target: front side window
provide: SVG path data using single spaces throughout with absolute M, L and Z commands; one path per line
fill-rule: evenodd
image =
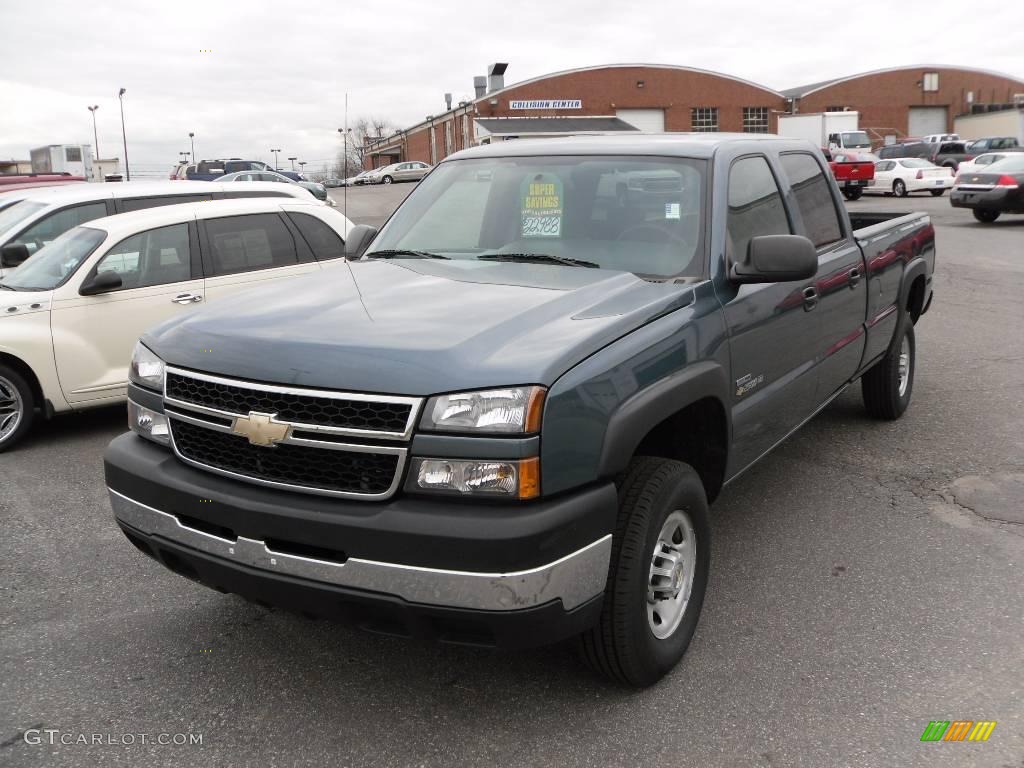
M 150 230 L 130 237 L 115 245 L 100 261 L 96 268 L 96 273 L 113 272 L 121 276 L 123 290 L 161 285 L 191 280 L 191 264 L 188 227 L 185 223 Z
M 106 202 L 97 202 L 69 207 L 55 212 L 37 221 L 10 242 L 26 245 L 30 253 L 34 253 L 53 241 L 66 232 L 84 223 L 107 215 Z
M 3 284 L 18 290 L 51 290 L 63 284 L 69 278 L 106 238 L 106 232 L 86 227 L 77 227 L 65 233 L 43 248 L 22 265 L 12 274 L 4 279 Z
M 842 239 L 842 230 L 836 206 L 831 194 L 829 182 L 812 156 L 805 153 L 788 153 L 781 156 L 780 161 L 793 193 L 792 197 L 794 205 L 802 224 L 803 234 L 819 247 L 835 242 Z
M 297 256 L 294 241 L 286 226 L 277 214 L 255 214 L 206 220 L 205 224 L 211 252 L 211 262 L 207 267 L 208 275 L 223 275 L 279 267 L 297 265 Z
M 691 130 L 697 132 L 717 132 L 719 129 L 718 112 L 718 107 L 695 107 L 691 109 Z
M 344 255 L 344 242 L 334 230 L 319 218 L 306 214 L 293 212 L 288 214 L 312 250 L 316 258 L 321 261 L 340 257 Z
M 729 176 L 727 228 L 728 252 L 732 260 L 745 260 L 750 240 L 756 236 L 776 234 L 790 234 L 790 228 L 780 191 L 767 160 L 762 155 L 740 159 L 733 164 Z
M 703 271 L 703 208 L 705 161 L 682 158 L 595 156 L 481 158 L 445 163 L 432 170 L 394 215 L 374 242 L 373 251 L 402 250 L 424 251 L 454 259 L 512 259 L 525 257 L 574 260 L 595 267 L 633 272 L 642 276 L 660 277 L 698 275 Z

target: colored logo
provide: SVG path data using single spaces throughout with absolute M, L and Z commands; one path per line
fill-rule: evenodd
M 923 742 L 948 741 L 975 741 L 980 742 L 987 741 L 996 725 L 996 721 L 930 721 L 919 739 Z

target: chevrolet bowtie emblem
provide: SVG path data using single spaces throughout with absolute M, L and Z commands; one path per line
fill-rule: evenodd
M 248 438 L 250 444 L 267 447 L 272 446 L 288 437 L 291 429 L 288 425 L 273 420 L 276 414 L 270 414 L 251 412 L 246 416 L 239 416 L 234 419 L 231 428 L 232 432 Z

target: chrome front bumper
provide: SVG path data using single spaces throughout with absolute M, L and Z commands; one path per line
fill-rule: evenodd
M 177 517 L 133 500 L 108 488 L 115 518 L 126 525 L 146 534 L 242 565 L 279 575 L 285 575 L 338 586 L 392 595 L 410 602 L 428 605 L 494 611 L 508 611 L 536 606 L 558 599 L 567 612 L 602 593 L 607 579 L 612 539 L 609 534 L 574 552 L 548 564 L 528 570 L 503 573 L 486 573 L 437 569 L 352 558 L 339 563 L 272 551 L 263 541 L 239 537 L 234 541 L 183 525 Z

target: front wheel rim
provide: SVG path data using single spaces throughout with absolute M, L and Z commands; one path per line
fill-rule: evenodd
M 688 514 L 682 510 L 675 510 L 665 520 L 652 553 L 646 599 L 646 610 L 650 629 L 656 638 L 662 640 L 669 638 L 678 628 L 686 611 L 692 592 L 696 571 L 697 543 L 693 525 Z
M 904 336 L 902 342 L 898 362 L 898 391 L 900 398 L 904 397 L 909 386 L 911 366 L 911 360 L 909 338 Z
M 18 390 L 10 380 L 0 376 L 0 443 L 5 440 L 16 431 L 22 420 L 24 411 L 24 402 Z

